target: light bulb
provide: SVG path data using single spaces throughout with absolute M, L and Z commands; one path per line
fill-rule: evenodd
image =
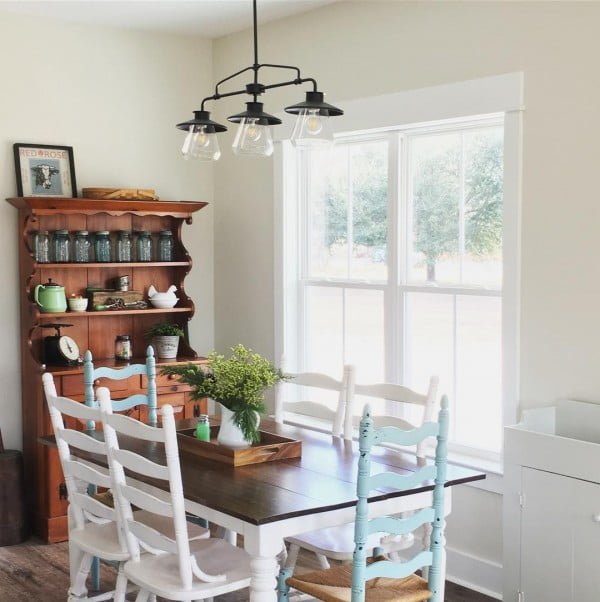
M 232 147 L 236 155 L 261 156 L 269 156 L 273 153 L 274 148 L 270 126 L 261 124 L 256 118 L 248 118 L 244 117 L 240 122 Z
M 305 108 L 298 114 L 291 137 L 291 142 L 297 146 L 330 146 L 333 142 L 333 132 L 331 126 L 329 115 L 322 115 L 319 109 L 309 109 Z
M 185 159 L 216 160 L 220 157 L 220 150 L 216 133 L 209 131 L 205 125 L 191 125 L 185 139 L 181 150 L 184 158 Z
M 306 120 L 306 128 L 307 132 L 314 135 L 318 134 L 322 131 L 323 127 L 323 122 L 320 116 L 318 110 L 310 110 L 309 115 Z

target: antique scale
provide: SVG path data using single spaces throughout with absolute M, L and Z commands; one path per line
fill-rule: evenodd
M 71 327 L 73 324 L 61 323 L 48 323 L 42 325 L 42 328 L 55 328 L 55 334 L 44 337 L 43 350 L 44 348 L 44 361 L 46 365 L 60 365 L 64 366 L 73 365 L 77 365 L 82 363 L 79 346 L 74 339 L 66 335 L 61 335 L 61 328 Z

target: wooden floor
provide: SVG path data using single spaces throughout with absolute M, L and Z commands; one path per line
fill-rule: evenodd
M 68 548 L 66 543 L 47 545 L 31 539 L 27 543 L 15 546 L 0 548 L 0 602 L 65 602 L 69 582 L 68 569 Z M 493 599 L 451 583 L 447 583 L 445 602 L 492 602 Z M 249 598 L 247 590 L 238 592 L 216 598 L 214 602 L 247 602 Z M 301 555 L 298 564 L 299 568 L 309 569 L 314 568 L 312 555 Z M 108 588 L 114 581 L 114 574 L 111 568 L 103 566 L 103 582 Z

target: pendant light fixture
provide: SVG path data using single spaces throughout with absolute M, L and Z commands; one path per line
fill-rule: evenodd
M 271 126 L 281 124 L 280 119 L 265 112 L 258 97 L 270 89 L 307 83 L 312 84 L 312 90 L 307 91 L 305 101 L 285 108 L 286 112 L 297 115 L 291 139 L 296 146 L 324 146 L 333 142 L 333 132 L 330 122 L 331 117 L 343 115 L 342 110 L 325 102 L 323 93 L 319 91 L 315 79 L 302 77 L 299 67 L 276 64 L 259 64 L 258 58 L 257 15 L 257 0 L 253 0 L 253 23 L 254 63 L 217 82 L 214 94 L 203 99 L 200 110 L 194 111 L 194 119 L 178 124 L 176 127 L 187 132 L 182 148 L 182 153 L 185 159 L 217 160 L 221 154 L 218 141 L 218 134 L 227 130 L 225 126 L 210 119 L 210 113 L 205 108 L 206 102 L 232 96 L 247 94 L 252 97 L 252 101 L 246 103 L 246 111 L 228 117 L 228 121 L 238 124 L 233 146 L 235 155 L 260 156 L 270 156 L 274 149 Z M 264 68 L 291 70 L 295 72 L 295 78 L 276 83 L 265 85 L 258 81 L 259 71 Z M 226 92 L 221 91 L 221 85 L 249 71 L 253 71 L 253 80 L 242 89 Z

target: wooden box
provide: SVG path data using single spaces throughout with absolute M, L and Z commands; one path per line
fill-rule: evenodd
M 245 449 L 232 449 L 217 443 L 217 437 L 219 426 L 211 426 L 211 442 L 206 442 L 195 439 L 195 429 L 187 429 L 178 431 L 178 438 L 179 448 L 182 452 L 225 463 L 234 466 L 238 466 L 301 457 L 302 442 L 264 431 L 260 431 L 260 442 Z
M 88 292 L 88 296 L 90 300 L 91 309 L 93 310 L 95 305 L 102 305 L 106 304 L 107 300 L 112 299 L 114 300 L 121 299 L 124 304 L 135 303 L 143 300 L 144 296 L 142 292 L 136 291 L 101 290 L 94 290 L 90 289 Z

